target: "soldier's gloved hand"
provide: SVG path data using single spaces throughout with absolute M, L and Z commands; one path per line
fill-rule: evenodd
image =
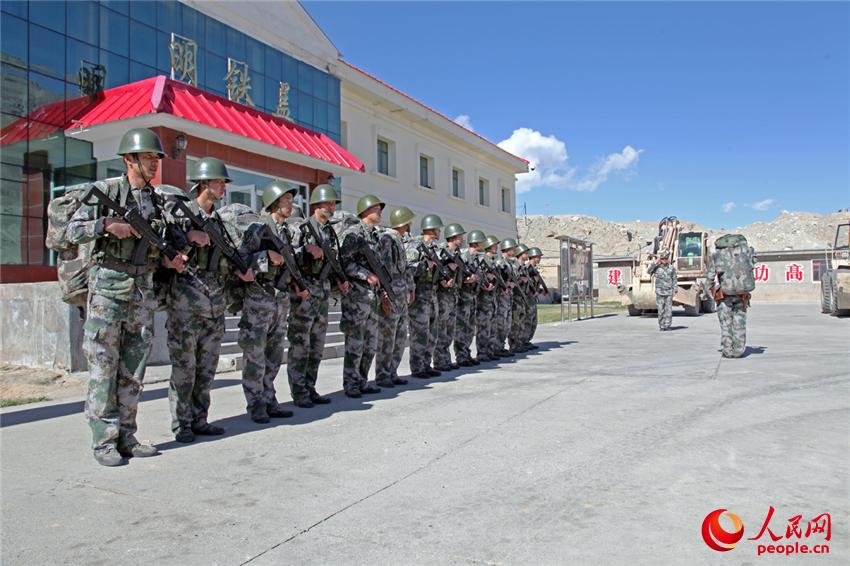
M 323 258 L 323 252 L 321 247 L 317 245 L 313 244 L 308 244 L 304 247 L 307 251 L 314 259 L 319 260 Z
M 376 287 L 380 285 L 380 279 L 375 275 L 371 273 L 370 272 L 366 279 L 368 284 L 372 287 Z
M 186 233 L 187 238 L 192 245 L 200 247 L 210 245 L 210 240 L 209 235 L 205 232 L 198 230 L 191 230 Z
M 269 260 L 274 265 L 278 266 L 282 264 L 284 260 L 282 255 L 277 252 L 273 250 L 268 250 L 268 254 Z
M 239 279 L 245 282 L 251 282 L 255 279 L 253 271 L 250 267 L 247 272 L 244 273 L 238 270 L 235 271 L 235 273 Z
M 124 239 L 130 237 L 141 238 L 138 233 L 130 224 L 123 220 L 111 218 L 106 218 L 104 222 L 104 231 L 119 239 Z
M 179 273 L 183 273 L 185 269 L 184 263 L 189 260 L 188 256 L 181 254 L 176 254 L 173 260 L 169 260 L 167 256 L 163 256 L 162 260 L 162 264 L 166 267 L 171 269 L 175 269 Z

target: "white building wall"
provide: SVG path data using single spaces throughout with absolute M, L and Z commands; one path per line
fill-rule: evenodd
M 515 177 L 511 167 L 516 167 L 515 163 L 508 162 L 501 168 L 495 164 L 495 160 L 470 144 L 452 140 L 450 135 L 440 136 L 405 119 L 385 106 L 366 103 L 360 99 L 348 95 L 343 81 L 341 108 L 342 119 L 344 123 L 342 145 L 365 163 L 366 174 L 346 176 L 342 181 L 343 209 L 355 211 L 357 199 L 366 194 L 375 194 L 389 204 L 384 214 L 386 222 L 391 210 L 403 205 L 412 209 L 417 215 L 413 228 L 415 233 L 419 233 L 419 220 L 424 214 L 437 213 L 445 223 L 460 222 L 467 231 L 479 229 L 502 238 L 516 235 L 515 210 Z M 377 142 L 378 136 L 395 143 L 395 176 L 388 176 L 378 172 Z M 434 159 L 432 190 L 420 185 L 419 154 L 424 154 Z M 452 197 L 452 168 L 462 169 L 464 176 L 463 198 Z M 478 205 L 478 178 L 485 178 L 489 183 L 489 206 Z M 509 213 L 501 210 L 501 187 L 509 188 Z

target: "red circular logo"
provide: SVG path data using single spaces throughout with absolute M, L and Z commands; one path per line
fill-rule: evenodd
M 720 518 L 726 510 L 722 508 L 713 511 L 706 516 L 702 524 L 702 535 L 705 542 L 709 547 L 717 551 L 723 552 L 732 550 L 742 538 L 744 533 L 744 528 L 741 519 L 736 515 L 730 512 L 724 513 L 733 522 L 733 531 L 731 532 L 725 530 L 720 524 Z

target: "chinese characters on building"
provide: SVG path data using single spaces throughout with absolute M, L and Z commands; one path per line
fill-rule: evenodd
M 607 275 L 607 285 L 610 287 L 616 287 L 622 283 L 622 269 L 613 268 L 608 270 Z
M 754 267 L 754 278 L 756 282 L 764 282 L 768 281 L 770 273 L 770 268 L 766 265 L 762 264 Z
M 274 113 L 274 115 L 278 116 L 287 120 L 292 120 L 289 107 L 289 93 L 290 87 L 288 83 L 284 82 L 279 82 L 279 97 L 277 107 Z
M 235 102 L 252 106 L 254 105 L 249 93 L 251 89 L 248 71 L 248 64 L 228 57 L 228 72 L 225 78 L 228 99 Z
M 78 72 L 78 81 L 81 94 L 93 97 L 103 91 L 105 83 L 106 69 L 103 65 L 90 62 L 82 59 L 80 68 Z
M 186 38 L 172 32 L 170 47 L 171 79 L 185 82 L 193 86 L 197 86 L 197 75 L 196 71 L 197 53 L 197 45 L 193 40 Z
M 787 265 L 786 264 L 785 277 L 785 282 L 803 282 L 803 269 L 801 265 L 796 263 L 792 263 Z

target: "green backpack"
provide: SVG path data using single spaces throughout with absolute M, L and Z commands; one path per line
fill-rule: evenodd
M 726 295 L 749 293 L 755 289 L 754 269 L 755 255 L 753 248 L 749 246 L 745 237 L 738 234 L 727 234 L 717 239 L 715 243 L 716 250 L 712 255 L 712 260 L 714 271 L 720 274 L 720 289 Z

